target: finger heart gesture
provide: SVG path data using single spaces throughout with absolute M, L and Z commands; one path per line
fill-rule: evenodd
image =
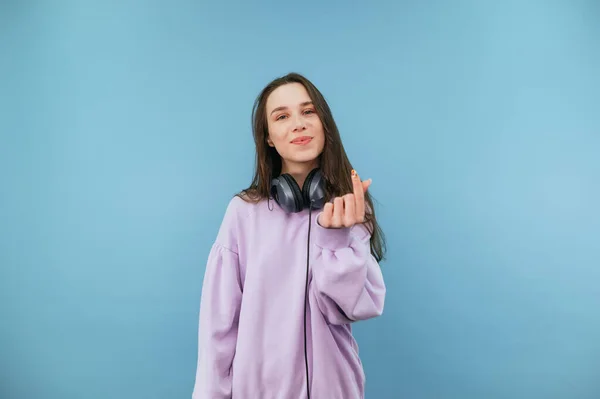
M 364 195 L 371 183 L 371 179 L 362 182 L 356 172 L 352 170 L 353 193 L 346 194 L 342 197 L 336 197 L 333 202 L 326 203 L 322 212 L 319 216 L 318 221 L 319 225 L 325 228 L 334 228 L 351 227 L 359 223 L 363 223 L 365 219 L 365 204 Z

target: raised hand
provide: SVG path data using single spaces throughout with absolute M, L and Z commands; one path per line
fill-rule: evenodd
M 325 228 L 334 228 L 351 227 L 356 224 L 365 222 L 365 205 L 364 194 L 371 184 L 372 180 L 361 181 L 357 173 L 352 169 L 353 193 L 346 194 L 342 197 L 336 197 L 333 202 L 326 203 L 322 212 L 319 216 L 318 221 L 319 225 Z

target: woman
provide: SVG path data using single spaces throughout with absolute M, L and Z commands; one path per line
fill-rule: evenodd
M 386 290 L 379 264 L 384 254 L 384 240 L 373 211 L 372 200 L 367 190 L 372 180 L 361 181 L 348 160 L 329 107 L 319 90 L 307 79 L 297 74 L 289 74 L 271 82 L 258 96 L 253 109 L 253 131 L 256 147 L 256 170 L 252 184 L 231 200 L 210 253 L 203 284 L 200 310 L 199 353 L 193 399 L 231 398 L 236 399 L 351 399 L 364 397 L 365 376 L 351 328 L 352 323 L 382 315 Z

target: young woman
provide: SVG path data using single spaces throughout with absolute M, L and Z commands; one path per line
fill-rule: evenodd
M 352 399 L 364 397 L 365 376 L 351 328 L 352 323 L 382 315 L 386 290 L 379 264 L 384 255 L 384 239 L 376 219 L 368 188 L 372 180 L 362 181 L 352 168 L 344 149 L 329 107 L 319 90 L 307 79 L 297 74 L 289 74 L 268 84 L 258 97 L 253 110 L 253 131 L 256 148 L 256 169 L 252 185 L 231 199 L 208 259 L 202 290 L 199 333 L 199 353 L 193 399 Z

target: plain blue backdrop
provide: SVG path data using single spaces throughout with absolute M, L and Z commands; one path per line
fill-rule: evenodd
M 294 70 L 304 74 L 320 88 L 331 105 L 351 160 L 363 178 L 373 178 L 372 189 L 389 245 L 388 260 L 382 266 L 389 292 L 383 317 L 354 326 L 367 376 L 367 399 L 590 399 L 600 397 L 600 5 L 596 1 L 446 1 L 357 3 L 337 1 L 278 2 L 126 1 L 2 1 L 0 14 L 0 397 L 8 399 L 169 399 L 190 397 L 195 370 L 198 307 L 206 258 L 230 197 L 250 182 L 254 159 L 249 117 L 255 96 L 270 79 Z

